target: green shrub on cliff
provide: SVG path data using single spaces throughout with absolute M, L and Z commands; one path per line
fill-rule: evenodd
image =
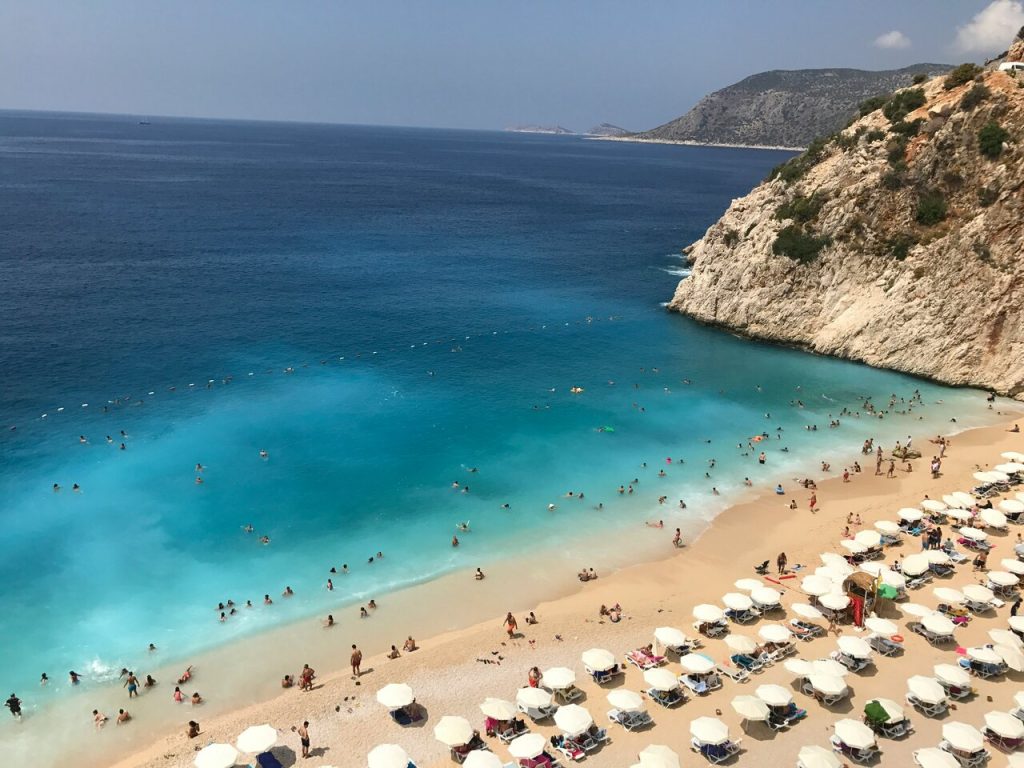
M 923 90 L 918 87 L 895 93 L 882 109 L 884 115 L 891 122 L 895 123 L 903 119 L 908 113 L 921 107 L 927 102 Z
M 1009 138 L 1009 133 L 1004 129 L 995 121 L 989 121 L 979 132 L 978 136 L 979 148 L 980 153 L 990 159 L 997 159 L 1002 153 L 1003 149 L 1003 145 Z
M 813 220 L 817 215 L 823 205 L 827 200 L 827 196 L 816 191 L 814 194 L 808 197 L 798 195 L 791 200 L 781 205 L 776 209 L 775 218 L 780 221 L 788 219 L 792 219 L 800 223 L 804 223 Z
M 829 244 L 829 239 L 825 237 L 819 237 L 805 233 L 800 226 L 794 224 L 781 229 L 771 247 L 774 254 L 783 256 L 800 263 L 809 263 L 815 260 L 823 248 Z
M 960 108 L 965 111 L 969 111 L 987 99 L 990 95 L 990 90 L 982 83 L 977 83 L 965 94 L 960 103 Z
M 888 100 L 888 96 L 881 95 L 867 99 L 859 104 L 858 110 L 861 117 L 865 116 L 878 109 L 884 106 Z
M 943 86 L 945 90 L 951 90 L 964 84 L 970 81 L 983 70 L 973 63 L 963 63 L 949 72 L 944 81 Z
M 916 214 L 916 221 L 923 225 L 930 226 L 938 223 L 945 219 L 948 209 L 947 203 L 941 191 L 936 189 L 929 189 L 921 192 L 918 199 Z

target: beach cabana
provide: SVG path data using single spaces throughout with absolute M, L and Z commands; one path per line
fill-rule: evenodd
M 401 746 L 394 744 L 382 744 L 373 748 L 367 755 L 367 768 L 407 768 L 413 764 L 407 752 Z
M 782 686 L 775 684 L 765 684 L 759 686 L 755 691 L 755 696 L 767 705 L 771 707 L 785 707 L 793 702 L 793 697 L 790 690 Z
M 867 726 L 856 720 L 846 718 L 836 722 L 833 727 L 834 733 L 830 740 L 834 748 L 854 761 L 862 763 L 870 761 L 877 752 L 875 733 Z
M 565 703 L 570 703 L 583 696 L 582 691 L 576 687 L 576 673 L 568 667 L 553 667 L 543 671 L 540 684 L 554 695 L 558 697 Z
M 991 570 L 986 573 L 987 587 L 995 593 L 1008 597 L 1013 595 L 1019 583 L 1018 577 L 1013 574 L 1006 571 L 996 570 Z
M 968 724 L 960 722 L 951 722 L 942 725 L 942 733 L 943 741 L 939 744 L 940 748 L 952 754 L 963 765 L 979 765 L 988 759 L 988 754 L 984 747 L 984 736 L 979 730 Z
M 943 663 L 933 666 L 933 674 L 940 685 L 945 689 L 947 696 L 959 700 L 970 696 L 973 692 L 969 675 L 965 670 L 958 666 Z
M 648 687 L 647 694 L 655 701 L 665 707 L 672 707 L 684 700 L 680 687 L 679 681 L 673 673 L 664 668 L 656 668 L 643 671 L 644 682 Z
M 594 723 L 593 718 L 587 709 L 574 703 L 560 708 L 555 712 L 554 719 L 555 724 L 566 736 L 575 737 L 587 731 Z
M 969 584 L 964 586 L 961 590 L 964 596 L 963 606 L 976 613 L 982 613 L 986 612 L 992 608 L 995 596 L 992 590 L 978 584 Z
M 999 711 L 991 711 L 984 716 L 985 726 L 983 730 L 983 735 L 998 748 L 1009 753 L 1024 744 L 1024 723 L 1010 713 Z
M 239 756 L 238 750 L 232 744 L 214 743 L 202 748 L 195 756 L 193 761 L 195 768 L 230 768 L 234 766 Z
M 942 513 L 947 509 L 947 505 L 942 501 L 934 499 L 925 499 L 921 501 L 919 506 L 923 509 L 931 513 Z
M 742 624 L 752 621 L 756 618 L 756 614 L 754 610 L 754 604 L 751 598 L 744 594 L 736 592 L 731 592 L 723 595 L 722 602 L 726 609 L 725 615 L 731 620 L 737 623 Z
M 945 688 L 934 678 L 917 675 L 908 679 L 907 684 L 908 692 L 906 696 L 906 701 L 927 716 L 936 717 L 944 713 L 948 707 Z
M 1007 668 L 1017 672 L 1024 671 L 1024 653 L 1019 645 L 1015 644 L 996 644 L 992 649 L 1002 662 Z
M 830 579 L 816 575 L 812 575 L 803 578 L 800 585 L 803 592 L 813 597 L 819 597 L 833 591 L 833 584 Z
M 796 651 L 792 645 L 793 634 L 787 627 L 781 624 L 767 624 L 758 628 L 758 636 L 766 643 L 776 647 L 770 651 L 771 660 L 777 660 Z
M 902 508 L 898 510 L 897 515 L 903 521 L 910 524 L 914 524 L 920 521 L 924 518 L 924 513 L 918 509 L 912 508 Z
M 1005 515 L 1020 516 L 1024 511 L 1024 501 L 1017 499 L 1001 499 L 997 505 L 998 509 Z
M 763 586 L 762 582 L 756 579 L 750 578 L 742 578 L 733 583 L 735 587 L 739 591 L 748 593 Z
M 1007 517 L 999 510 L 991 508 L 987 508 L 980 511 L 979 516 L 986 526 L 1000 530 L 1005 530 L 1007 527 Z
M 899 703 L 887 698 L 876 698 L 870 700 L 865 706 L 864 712 L 865 722 L 875 733 L 888 738 L 901 738 L 912 730 L 904 709 Z
M 767 587 L 760 587 L 751 591 L 750 596 L 757 609 L 763 613 L 773 611 L 781 608 L 781 595 L 777 590 Z
M 409 685 L 401 683 L 393 683 L 385 686 L 378 691 L 376 695 L 377 701 L 390 710 L 398 709 L 409 706 L 415 701 L 412 689 Z
M 806 694 L 812 696 L 826 706 L 831 706 L 837 703 L 847 696 L 850 691 L 842 677 L 825 673 L 813 672 L 804 679 L 800 689 Z
M 798 754 L 797 763 L 797 768 L 841 768 L 841 762 L 834 752 L 818 745 L 810 745 L 801 747 Z
M 873 650 L 869 644 L 862 638 L 850 635 L 842 635 L 837 640 L 837 651 L 833 652 L 832 658 L 853 672 L 859 672 L 872 663 Z
M 512 702 L 497 698 L 487 698 L 479 707 L 482 713 L 487 717 L 497 721 L 511 721 L 518 713 L 518 707 Z

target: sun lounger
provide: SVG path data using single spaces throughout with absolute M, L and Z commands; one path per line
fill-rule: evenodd
M 539 757 L 518 760 L 520 768 L 559 768 L 560 764 L 550 753 L 544 752 Z
M 695 622 L 693 626 L 695 630 L 704 635 L 711 638 L 716 638 L 728 633 L 728 627 L 725 623 L 719 622 Z
M 990 756 L 987 750 L 982 749 L 976 752 L 970 753 L 954 749 L 948 742 L 944 740 L 939 743 L 939 748 L 951 754 L 960 764 L 964 768 L 976 768 L 984 765 L 988 761 Z
M 517 737 L 529 732 L 529 728 L 523 720 L 515 719 L 503 730 L 494 730 L 497 736 L 501 742 L 507 744 Z
M 936 576 L 943 578 L 948 577 L 954 574 L 956 570 L 951 566 L 946 564 L 932 563 L 929 566 L 930 571 Z
M 620 725 L 628 731 L 633 731 L 648 726 L 653 725 L 653 719 L 650 714 L 645 711 L 639 712 L 623 712 L 617 709 L 613 709 L 608 712 L 609 720 Z
M 919 589 L 932 581 L 932 575 L 928 570 L 923 573 L 914 577 L 905 577 L 906 581 L 906 587 L 910 589 Z
M 685 701 L 685 696 L 681 690 L 677 688 L 670 691 L 659 691 L 652 688 L 647 691 L 648 696 L 654 701 L 667 708 L 673 707 Z
M 629 652 L 625 656 L 626 660 L 641 670 L 651 669 L 657 667 L 666 662 L 665 656 L 660 656 L 649 654 L 643 649 L 637 649 Z
M 791 643 L 784 643 L 777 646 L 769 654 L 769 659 L 772 664 L 796 653 L 796 646 Z
M 830 656 L 833 660 L 837 661 L 852 672 L 859 672 L 874 662 L 869 658 L 857 658 L 837 650 L 831 653 Z
M 694 752 L 698 752 L 713 764 L 721 763 L 730 758 L 739 752 L 739 741 L 729 741 L 716 745 L 702 743 L 695 739 L 691 739 L 691 746 Z
M 931 717 L 940 717 L 948 710 L 948 706 L 945 700 L 934 703 L 926 703 L 914 695 L 909 692 L 906 696 L 906 701 L 912 706 L 926 716 Z
M 739 666 L 735 666 L 732 664 L 724 662 L 716 666 L 719 673 L 724 675 L 735 682 L 746 682 L 749 678 L 749 672 L 745 669 Z M 758 671 L 762 667 L 757 667 Z
M 574 738 L 574 741 L 582 747 L 585 751 L 589 752 L 594 750 L 610 739 L 607 729 L 599 728 L 593 724 L 590 729 L 582 734 Z
M 994 605 L 990 602 L 985 602 L 972 600 L 966 597 L 962 602 L 962 605 L 975 614 L 982 614 L 994 609 Z
M 696 695 L 704 695 L 710 692 L 710 688 L 706 680 L 701 677 L 690 675 L 683 675 L 678 679 L 684 685 Z
M 766 722 L 770 729 L 779 732 L 789 729 L 790 723 L 785 717 L 770 711 L 768 719 Z
M 996 664 L 984 663 L 961 657 L 958 661 L 958 665 L 969 673 L 983 679 L 990 679 L 1004 674 L 1007 670 L 1006 664 Z
M 605 684 L 609 682 L 616 676 L 624 673 L 624 669 L 617 664 L 609 670 L 594 670 L 588 667 L 584 667 L 585 671 L 592 677 L 593 681 L 599 685 Z
M 951 633 L 942 634 L 931 631 L 919 622 L 913 622 L 907 625 L 912 632 L 919 634 L 933 644 L 941 644 L 955 641 L 954 635 Z
M 938 681 L 945 691 L 948 697 L 957 700 L 962 700 L 974 695 L 974 690 L 971 686 L 963 687 L 952 685 L 943 680 L 939 679 Z
M 552 748 L 568 759 L 574 761 L 581 760 L 586 757 L 586 753 L 582 746 L 578 744 L 574 741 L 563 737 L 553 737 L 551 740 Z
M 803 621 L 799 619 L 791 619 L 789 623 L 791 627 L 801 632 L 793 632 L 803 640 L 809 640 L 826 634 L 826 630 L 819 625 L 809 622 Z
M 1017 585 L 998 584 L 988 579 L 986 585 L 993 593 L 1009 598 L 1014 597 L 1018 588 Z
M 259 754 L 255 757 L 259 768 L 283 768 L 283 764 L 278 759 L 272 752 L 268 751 Z
M 989 728 L 985 727 L 982 732 L 988 742 L 998 749 L 1007 753 L 1011 753 L 1015 751 L 1024 743 L 1024 739 L 1012 739 L 1001 736 L 993 731 Z
M 475 735 L 468 744 L 451 748 L 450 753 L 452 759 L 459 764 L 462 764 L 466 758 L 472 751 L 481 749 L 485 750 L 489 749 L 486 744 L 479 735 Z
M 746 654 L 733 654 L 730 658 L 731 663 L 730 667 L 734 667 L 738 672 L 757 673 L 763 670 L 765 665 L 762 661 Z M 731 678 L 732 675 L 726 672 Z
M 849 692 L 833 695 L 828 695 L 816 690 L 807 678 L 804 678 L 801 683 L 800 690 L 806 695 L 810 696 L 825 706 L 831 707 L 846 698 Z
M 877 635 L 873 635 L 867 641 L 870 646 L 877 652 L 883 656 L 892 657 L 899 655 L 904 652 L 904 646 L 901 644 L 884 637 Z
M 573 685 L 566 688 L 554 689 L 556 688 L 547 688 L 555 698 L 561 699 L 562 703 L 568 704 L 581 698 L 584 696 L 583 691 Z
M 751 610 L 744 610 L 740 611 L 732 610 L 726 610 L 725 613 L 726 617 L 737 624 L 746 624 L 752 622 L 757 618 L 758 614 Z
M 519 711 L 528 716 L 532 721 L 537 722 L 545 720 L 553 715 L 557 708 L 553 706 L 543 707 L 527 707 L 522 704 L 518 704 Z
M 846 756 L 850 759 L 857 763 L 866 764 L 873 761 L 877 755 L 879 751 L 876 747 L 872 747 L 864 749 L 854 748 L 844 743 L 837 736 L 833 735 L 830 740 L 834 750 Z

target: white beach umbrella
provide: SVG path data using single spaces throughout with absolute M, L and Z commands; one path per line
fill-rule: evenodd
M 516 702 L 524 707 L 537 709 L 549 707 L 552 703 L 553 699 L 552 694 L 548 691 L 540 688 L 524 687 L 517 690 L 516 697 Z
M 574 685 L 576 681 L 576 676 L 575 671 L 567 667 L 553 667 L 543 671 L 541 681 L 543 685 L 554 690 L 564 690 Z
M 547 745 L 547 740 L 543 734 L 537 733 L 526 733 L 512 740 L 508 745 L 508 750 L 511 755 L 518 760 L 537 758 L 545 749 Z
M 856 555 L 865 553 L 867 551 L 868 547 L 855 540 L 846 539 L 841 541 L 839 545 Z
M 754 722 L 761 722 L 765 721 L 769 718 L 770 712 L 767 703 L 756 696 L 744 695 L 733 697 L 731 704 L 733 709 L 742 719 Z
M 1015 633 L 1009 630 L 999 628 L 988 630 L 988 635 L 995 645 L 1004 645 L 1024 649 L 1024 641 Z
M 923 554 L 912 554 L 903 558 L 901 568 L 901 572 L 907 576 L 914 577 L 922 574 L 929 570 L 929 563 L 927 559 Z
M 1024 463 L 1024 453 L 1015 451 L 1008 451 L 1000 454 L 1000 457 L 1009 461 L 1018 462 Z
M 411 705 L 414 700 L 413 691 L 409 685 L 401 683 L 392 683 L 385 686 L 378 691 L 376 695 L 377 701 L 389 709 L 394 710 Z
M 954 519 L 961 523 L 968 523 L 973 519 L 973 515 L 969 510 L 961 509 L 950 509 L 947 513 L 949 517 Z
M 639 754 L 639 764 L 645 768 L 680 768 L 680 762 L 678 754 L 670 748 L 664 745 L 651 744 L 644 748 Z
M 823 614 L 815 607 L 805 603 L 796 603 L 791 606 L 791 610 L 798 616 L 804 619 L 812 620 L 819 620 L 824 618 Z
M 903 520 L 912 523 L 920 521 L 924 517 L 924 513 L 917 509 L 909 508 L 903 508 L 897 511 L 897 515 Z
M 1011 587 L 1019 584 L 1019 579 L 1011 573 L 1004 571 L 994 570 L 987 573 L 988 580 L 994 584 L 1003 587 Z
M 646 703 L 642 696 L 636 692 L 624 689 L 616 689 L 609 692 L 606 697 L 610 705 L 614 708 L 624 712 L 643 712 L 646 708 Z
M 984 738 L 980 731 L 970 725 L 960 722 L 952 722 L 942 725 L 942 736 L 954 749 L 970 753 L 978 752 L 984 748 Z
M 436 739 L 447 746 L 452 747 L 462 746 L 469 743 L 473 738 L 474 730 L 470 723 L 463 717 L 446 715 L 440 719 L 434 727 L 434 735 Z
M 964 599 L 963 593 L 958 590 L 948 587 L 935 587 L 933 591 L 934 596 L 944 603 L 955 604 L 961 603 Z
M 881 706 L 888 716 L 887 723 L 897 723 L 906 719 L 905 711 L 903 706 L 894 700 L 886 698 L 874 698 L 869 700 L 868 704 L 874 702 Z
M 834 659 L 826 658 L 812 661 L 812 674 L 824 674 L 843 678 L 847 676 L 851 671 Z
M 966 654 L 969 659 L 982 663 L 989 664 L 998 664 L 1002 662 L 1000 657 L 993 649 L 986 646 L 973 646 L 966 649 Z
M 893 535 L 897 535 L 900 531 L 898 524 L 892 521 L 885 520 L 881 521 L 874 522 L 874 527 L 883 534 Z
M 679 683 L 675 675 L 665 668 L 652 668 L 644 671 L 643 676 L 645 683 L 654 690 L 663 692 L 678 689 Z
M 785 660 L 783 664 L 784 668 L 793 674 L 799 677 L 806 677 L 814 672 L 814 668 L 812 662 L 804 659 L 795 658 Z
M 815 596 L 819 596 L 827 594 L 832 591 L 832 583 L 829 579 L 815 575 L 811 575 L 804 578 L 801 582 L 801 587 L 802 591 L 809 595 Z
M 463 768 L 503 768 L 504 764 L 501 758 L 491 751 L 484 749 L 474 749 L 465 758 L 463 762 Z
M 1004 499 L 998 502 L 997 506 L 1003 513 L 1010 514 L 1021 514 L 1024 510 L 1024 501 L 1013 499 Z
M 751 598 L 743 594 L 734 592 L 730 592 L 722 596 L 722 602 L 729 610 L 736 611 L 748 611 L 754 606 Z
M 981 603 L 990 603 L 994 598 L 994 593 L 988 588 L 978 584 L 968 584 L 963 587 L 961 591 L 970 600 Z
M 896 624 L 886 619 L 878 617 L 869 617 L 864 622 L 865 626 L 873 633 L 880 636 L 887 637 L 898 634 L 898 628 Z
M 935 677 L 939 682 L 959 688 L 965 688 L 970 687 L 970 678 L 967 672 L 961 667 L 943 663 L 933 666 L 933 672 Z
M 834 725 L 835 735 L 845 744 L 854 749 L 868 749 L 874 746 L 876 742 L 874 733 L 862 722 L 848 718 L 837 721 Z
M 700 717 L 690 722 L 690 733 L 693 738 L 704 744 L 716 745 L 726 743 L 729 739 L 728 728 L 725 723 L 716 718 L 710 717 Z
M 954 633 L 955 626 L 949 618 L 940 613 L 936 612 L 922 617 L 921 624 L 929 631 L 938 635 L 950 635 Z
M 760 587 L 750 593 L 751 599 L 760 606 L 773 606 L 781 604 L 781 595 L 777 590 L 766 587 Z
M 828 593 L 820 596 L 818 599 L 822 606 L 831 610 L 836 611 L 843 610 L 849 606 L 851 601 L 847 595 L 843 594 Z
M 878 547 L 881 543 L 881 534 L 875 530 L 866 529 L 860 531 L 855 534 L 854 540 L 864 545 L 869 548 Z
M 984 717 L 985 723 L 989 730 L 1006 739 L 1024 739 L 1024 722 L 1006 712 L 995 711 L 987 713 Z
M 945 691 L 939 683 L 933 678 L 920 675 L 916 675 L 907 680 L 907 690 L 925 704 L 937 704 L 945 701 L 946 697 Z
M 749 592 L 764 585 L 762 582 L 756 579 L 750 578 L 741 578 L 734 583 L 735 588 L 743 592 Z
M 247 727 L 238 737 L 236 741 L 236 747 L 240 752 L 258 754 L 267 751 L 277 743 L 279 735 L 275 728 L 267 724 Z
M 724 618 L 724 612 L 717 606 L 709 604 L 699 604 L 693 608 L 692 612 L 695 619 L 701 622 L 708 623 L 721 622 Z
M 993 470 L 1010 475 L 1024 472 L 1024 463 L 1011 461 L 993 466 Z
M 906 586 L 906 581 L 902 574 L 896 572 L 888 568 L 883 568 L 879 573 L 882 583 L 890 586 L 896 589 L 902 589 Z
M 1017 709 L 1024 709 L 1024 691 L 1019 691 L 1013 696 L 1014 703 Z
M 933 499 L 926 499 L 920 502 L 920 507 L 925 510 L 936 513 L 942 512 L 947 509 L 947 505 L 941 501 Z
M 679 647 L 685 645 L 688 641 L 687 635 L 677 628 L 665 626 L 656 628 L 654 632 L 654 639 L 664 647 Z
M 850 635 L 842 635 L 837 640 L 837 646 L 841 652 L 856 659 L 869 659 L 872 655 L 872 650 L 869 644 L 861 638 Z
M 950 557 L 946 552 L 940 549 L 932 549 L 926 551 L 923 553 L 930 564 L 935 565 L 944 565 L 950 563 Z
M 990 471 L 986 473 L 991 479 L 991 482 L 1000 483 L 1007 483 L 1009 480 L 1009 475 L 1005 473 L 994 470 L 990 470 Z
M 870 561 L 859 564 L 859 569 L 864 572 L 867 573 L 873 577 L 877 577 L 880 572 L 887 567 L 884 563 L 876 561 Z
M 957 496 L 951 493 L 952 494 L 946 494 L 942 496 L 942 501 L 946 504 L 949 509 L 947 513 L 955 509 L 962 509 L 969 508 L 970 504 L 969 502 L 966 508 L 963 501 Z
M 904 615 L 918 618 L 922 618 L 933 613 L 934 609 L 917 603 L 909 602 L 901 605 L 900 607 Z
M 968 509 L 977 502 L 972 494 L 962 491 L 953 491 L 949 495 L 956 499 L 960 507 Z
M 844 678 L 833 675 L 817 673 L 812 673 L 808 678 L 813 689 L 827 696 L 838 696 L 843 694 L 848 690 Z
M 835 569 L 842 572 L 852 569 L 845 557 L 835 552 L 820 553 L 819 557 L 823 566 Z
M 373 748 L 367 755 L 367 762 L 368 768 L 406 768 L 412 761 L 408 754 L 401 746 L 393 744 L 381 744 Z
M 727 646 L 732 650 L 738 653 L 745 654 L 751 653 L 757 648 L 757 643 L 750 637 L 743 635 L 729 634 L 724 639 Z
M 996 644 L 993 649 L 1009 669 L 1018 672 L 1024 671 L 1024 653 L 1018 644 Z
M 979 515 L 986 525 L 993 528 L 1002 529 L 1007 528 L 1007 518 L 1003 513 L 995 509 L 987 508 L 980 511 Z
M 813 575 L 827 579 L 830 583 L 833 591 L 837 588 L 848 575 L 853 572 L 852 566 L 847 563 L 845 568 L 839 568 L 832 565 L 817 567 Z
M 1017 616 L 1010 616 L 1006 618 L 1010 627 L 1013 631 L 1024 633 L 1024 615 Z
M 193 761 L 195 768 L 229 768 L 235 764 L 239 755 L 238 750 L 230 744 L 214 743 L 206 746 L 197 753 Z
M 769 706 L 780 707 L 788 706 L 793 700 L 791 691 L 780 685 L 774 684 L 759 685 L 754 694 L 761 700 Z
M 787 643 L 792 640 L 792 634 L 788 628 L 780 624 L 769 624 L 761 626 L 758 630 L 758 636 L 765 641 L 776 644 Z
M 488 697 L 479 707 L 482 713 L 487 717 L 500 721 L 508 721 L 514 718 L 518 712 L 517 706 L 512 702 L 498 698 Z
M 953 755 L 937 747 L 929 747 L 915 750 L 913 754 L 916 765 L 920 768 L 961 768 L 960 764 Z
M 680 658 L 680 665 L 685 672 L 692 674 L 707 674 L 714 670 L 715 664 L 712 660 L 705 656 L 698 654 L 691 653 L 685 655 Z
M 841 768 L 842 763 L 833 751 L 817 745 L 808 745 L 803 747 L 799 750 L 798 757 L 798 768 Z
M 588 730 L 593 724 L 593 718 L 587 709 L 577 704 L 569 704 L 559 708 L 554 715 L 554 721 L 557 727 L 570 737 L 576 736 Z
M 615 656 L 608 650 L 597 648 L 592 648 L 582 653 L 581 656 L 582 663 L 588 668 L 595 671 L 605 671 L 613 668 L 616 664 Z
M 974 479 L 981 483 L 986 484 L 994 483 L 999 481 L 995 473 L 987 471 L 977 471 L 971 474 Z

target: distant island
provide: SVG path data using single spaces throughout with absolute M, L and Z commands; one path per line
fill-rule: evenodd
M 950 64 L 921 63 L 895 70 L 873 71 L 835 68 L 827 69 L 773 70 L 752 75 L 734 84 L 706 95 L 684 115 L 653 129 L 618 138 L 640 141 L 794 148 L 805 148 L 818 136 L 828 135 L 842 128 L 857 115 L 857 106 L 865 100 L 910 85 L 915 75 L 933 76 L 951 70 Z
M 534 125 L 513 126 L 505 129 L 510 132 L 540 134 L 563 135 L 580 135 L 588 137 L 615 138 L 631 136 L 633 132 L 610 123 L 602 122 L 584 133 L 578 134 L 574 131 L 559 125 L 548 126 Z
M 572 135 L 576 132 L 558 125 L 551 126 L 529 125 L 507 127 L 506 131 L 520 133 L 563 135 Z
M 603 122 L 589 129 L 584 135 L 592 137 L 619 137 L 628 136 L 634 133 L 627 129 L 605 122 Z

